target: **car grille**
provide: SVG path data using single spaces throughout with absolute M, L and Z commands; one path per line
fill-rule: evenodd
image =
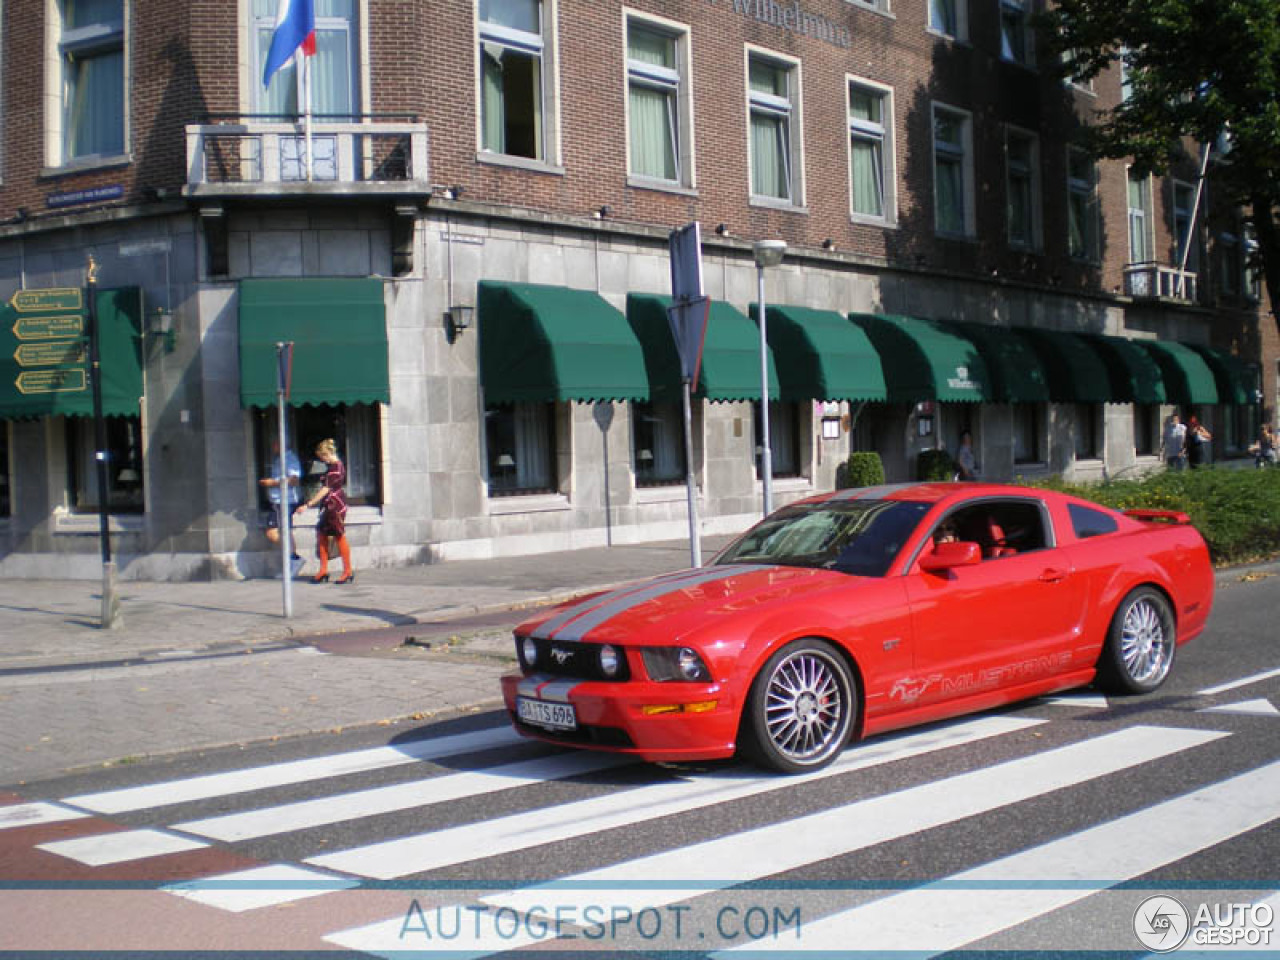
M 573 730 L 563 730 L 549 729 L 522 721 L 514 712 L 509 712 L 513 722 L 517 728 L 528 732 L 541 739 L 580 745 L 624 749 L 634 747 L 634 742 L 626 731 L 619 728 L 591 725 L 582 725 Z
M 524 668 L 542 674 L 559 677 L 610 682 L 621 682 L 630 678 L 629 666 L 623 650 L 618 647 L 619 661 L 619 670 L 616 676 L 606 677 L 600 670 L 598 653 L 600 644 L 537 638 L 537 664 L 526 663 L 523 656 L 521 637 L 516 637 L 517 654 Z

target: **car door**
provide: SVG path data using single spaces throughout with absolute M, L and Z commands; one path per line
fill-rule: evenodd
M 991 690 L 1009 688 L 1066 670 L 1071 664 L 1073 642 L 1084 621 L 1084 596 L 1075 583 L 1069 555 L 1057 546 L 1048 512 L 1040 501 L 1003 499 L 968 504 L 948 516 L 961 530 L 960 539 L 979 541 L 984 557 L 983 562 L 938 573 L 922 572 L 917 559 L 905 576 L 913 630 L 913 682 L 903 686 L 900 696 L 902 703 L 922 705 Z

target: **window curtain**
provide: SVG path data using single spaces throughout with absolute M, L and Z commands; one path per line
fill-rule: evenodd
M 754 111 L 751 116 L 752 189 L 754 195 L 787 199 L 790 195 L 787 165 L 787 131 L 785 118 Z
M 856 213 L 871 216 L 883 216 L 884 210 L 882 181 L 883 159 L 883 146 L 880 140 L 854 133 L 851 141 L 853 166 L 852 176 L 853 192 L 853 206 Z
M 503 90 L 502 61 L 504 49 L 496 44 L 486 43 L 481 45 L 482 97 L 482 125 L 483 149 L 498 153 L 505 153 L 505 124 Z
M 630 87 L 631 157 L 632 172 L 638 175 L 670 180 L 677 180 L 675 149 L 675 120 L 674 116 L 675 98 L 673 92 L 639 84 L 633 80 Z
M 378 419 L 376 415 L 377 407 L 361 404 L 345 407 L 347 492 L 352 502 L 363 501 L 376 502 L 378 489 Z
M 1145 179 L 1130 177 L 1128 182 L 1129 226 L 1129 234 L 1131 262 L 1137 263 L 1150 261 L 1146 229 L 1146 200 Z
M 963 206 L 962 166 L 957 157 L 939 156 L 936 162 L 937 210 L 937 225 L 940 232 L 962 234 L 965 228 Z
M 540 0 L 480 0 L 479 9 L 480 21 L 533 34 L 541 33 L 540 12 Z
M 551 479 L 550 428 L 549 406 L 545 404 L 521 403 L 515 405 L 515 454 L 516 486 L 522 489 L 553 489 L 555 485 Z
M 70 156 L 114 155 L 124 153 L 124 110 L 123 53 L 119 50 L 72 57 L 69 64 L 69 99 L 67 107 L 68 149 Z
M 797 413 L 797 404 L 775 401 L 770 401 L 769 408 L 770 440 L 772 471 L 774 477 L 798 476 L 799 472 L 796 429 Z
M 935 30 L 952 37 L 956 36 L 958 31 L 955 0 L 930 0 L 929 8 L 930 14 L 930 26 Z

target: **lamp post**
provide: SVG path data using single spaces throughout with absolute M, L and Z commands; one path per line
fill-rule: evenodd
M 779 240 L 761 240 L 754 243 L 753 250 L 757 270 L 758 290 L 758 316 L 760 343 L 761 387 L 761 435 L 762 439 L 761 466 L 763 489 L 763 515 L 768 516 L 772 511 L 772 460 L 769 423 L 769 404 L 770 400 L 768 370 L 768 359 L 765 287 L 765 268 L 779 265 L 786 251 L 786 242 Z

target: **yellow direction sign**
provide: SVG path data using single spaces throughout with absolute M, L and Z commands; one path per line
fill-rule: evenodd
M 86 359 L 85 345 L 80 339 L 39 343 L 27 343 L 19 344 L 13 356 L 21 367 L 68 365 L 84 363 Z
M 19 341 L 55 339 L 83 336 L 85 332 L 85 317 L 79 314 L 52 316 L 18 316 L 12 329 L 14 335 Z
M 83 392 L 87 385 L 86 372 L 82 369 L 54 369 L 52 370 L 30 370 L 21 372 L 15 380 L 15 386 L 23 395 L 68 392 Z
M 80 288 L 73 287 L 69 288 L 53 288 L 33 290 L 18 290 L 10 300 L 10 305 L 20 313 L 31 313 L 49 311 L 79 310 L 83 308 L 82 292 Z

